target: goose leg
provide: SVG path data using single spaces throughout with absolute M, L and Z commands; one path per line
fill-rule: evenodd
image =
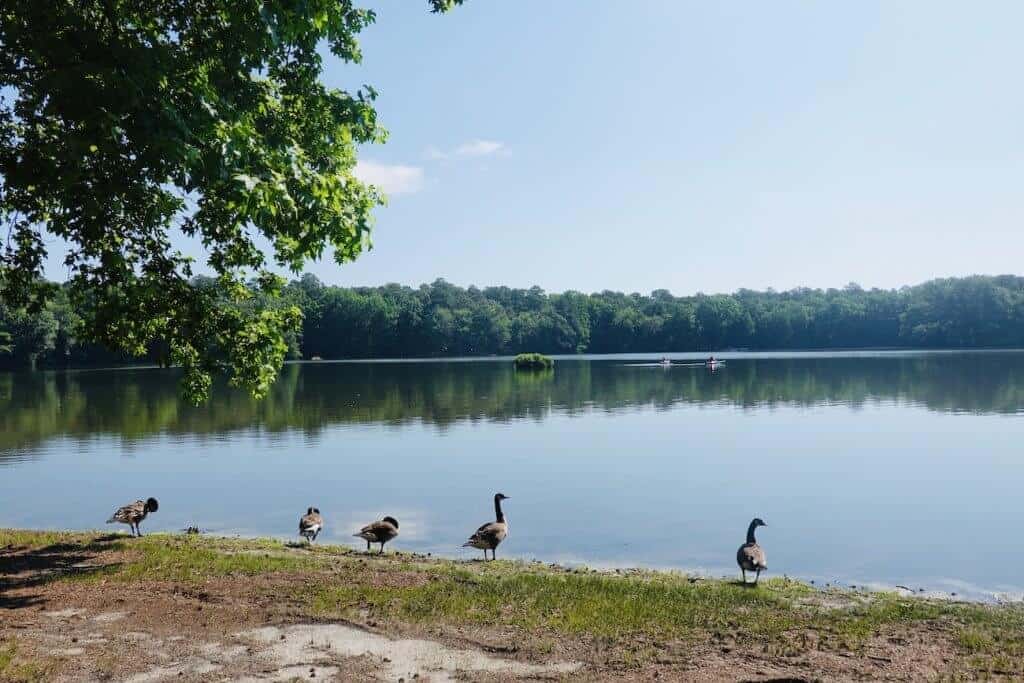
M 380 550 L 378 554 L 382 555 L 384 551 L 384 542 L 381 542 L 380 546 Z
M 742 581 L 745 585 L 747 583 L 746 576 L 746 572 L 745 568 L 741 568 L 742 574 Z
M 756 586 L 758 582 L 759 576 L 761 570 L 759 567 L 756 571 L 755 579 L 754 584 Z
M 367 544 L 367 552 L 370 552 L 371 547 L 371 543 L 368 539 Z

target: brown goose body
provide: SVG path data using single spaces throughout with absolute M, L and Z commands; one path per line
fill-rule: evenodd
M 133 535 L 142 536 L 139 524 L 147 517 L 149 513 L 157 511 L 159 506 L 157 500 L 151 497 L 144 501 L 139 500 L 121 507 L 116 510 L 106 523 L 119 523 L 128 524 L 132 531 Z
M 746 571 L 752 571 L 756 573 L 754 584 L 756 585 L 759 578 L 759 574 L 767 569 L 766 554 L 764 550 L 757 542 L 755 536 L 755 529 L 760 526 L 767 526 L 761 519 L 755 518 L 748 527 L 747 540 L 737 551 L 737 562 L 743 574 L 743 582 L 746 583 Z
M 380 543 L 380 549 L 379 554 L 382 554 L 384 550 L 384 544 L 398 536 L 399 532 L 399 522 L 393 517 L 387 516 L 379 520 L 365 526 L 357 533 L 353 535 L 367 541 L 367 551 L 370 550 L 371 543 Z
M 509 497 L 501 493 L 496 493 L 494 499 L 496 521 L 487 523 L 479 527 L 462 546 L 483 549 L 485 559 L 487 559 L 487 550 L 492 551 L 492 559 L 496 558 L 495 549 L 508 535 L 509 526 L 501 507 L 501 501 Z
M 298 533 L 312 543 L 323 528 L 323 520 L 318 508 L 310 507 L 305 515 L 300 518 Z

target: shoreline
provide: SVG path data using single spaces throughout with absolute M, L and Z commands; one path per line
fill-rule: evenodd
M 871 355 L 895 357 L 918 354 L 991 354 L 1024 352 L 1024 347 L 1015 346 L 941 347 L 838 347 L 778 349 L 733 349 L 698 351 L 635 351 L 610 353 L 544 354 L 555 360 L 640 360 L 667 357 L 682 359 L 703 359 L 710 353 L 718 354 L 722 359 L 793 358 L 827 356 L 844 358 Z M 427 355 L 327 358 L 296 358 L 283 361 L 283 366 L 296 365 L 339 364 L 463 363 L 480 361 L 493 362 L 512 362 L 516 353 L 502 355 L 492 354 L 470 355 Z M 0 373 L 23 374 L 124 370 L 180 370 L 180 366 L 157 364 L 146 360 L 138 363 L 108 364 L 82 364 L 63 366 L 42 365 L 35 369 L 19 368 L 0 368 Z
M 732 581 L 650 570 L 596 570 L 518 561 L 457 561 L 396 551 L 378 557 L 344 546 L 285 544 L 275 540 L 153 533 L 137 539 L 121 534 L 1 529 L 0 548 L 0 680 L 206 680 L 212 675 L 268 680 L 286 674 L 323 680 L 408 680 L 469 672 L 470 680 L 649 680 L 660 675 L 689 680 L 841 679 L 888 676 L 918 678 L 1024 675 L 1024 606 L 975 603 L 837 589 L 823 590 L 783 577 L 764 578 L 755 589 Z
M 907 579 L 905 585 L 883 581 L 843 577 L 810 576 L 770 571 L 764 572 L 764 578 L 779 578 L 805 585 L 808 589 L 824 593 L 834 590 L 851 592 L 859 594 L 894 593 L 900 597 L 994 606 L 1024 606 L 1024 589 L 994 590 L 953 578 L 946 580 L 957 587 L 956 591 L 921 586 L 929 582 Z M 703 567 L 638 564 L 613 560 L 551 560 L 535 557 L 508 555 L 501 559 L 529 566 L 540 565 L 559 570 L 582 570 L 609 575 L 647 573 L 698 577 L 702 580 L 730 582 L 739 578 L 738 568 L 735 576 L 722 568 L 713 570 Z M 278 535 L 201 529 L 199 537 L 232 542 L 275 542 L 287 547 L 297 547 L 302 544 L 296 535 Z M 424 549 L 399 549 L 401 555 L 419 559 L 463 563 L 474 563 L 474 551 L 448 552 L 441 547 Z M 61 528 L 43 529 L 6 527 L 0 522 L 0 533 L 6 532 L 111 535 L 123 535 L 126 540 L 132 538 L 126 532 L 111 528 Z M 319 547 L 344 548 L 358 552 L 358 544 L 347 544 L 348 536 L 338 536 L 339 543 L 327 541 L 328 537 L 322 536 L 318 542 Z M 184 535 L 186 531 L 156 528 L 145 535 L 174 537 Z

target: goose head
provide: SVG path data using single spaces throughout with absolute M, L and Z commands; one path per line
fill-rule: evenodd
M 158 502 L 155 498 L 151 497 L 146 500 L 144 507 L 144 510 L 148 513 L 157 511 L 159 506 Z
M 755 528 L 760 527 L 765 527 L 768 525 L 764 521 L 759 518 L 752 519 L 751 525 Z
M 495 494 L 495 500 L 498 501 L 505 500 L 511 498 L 500 492 Z
M 399 528 L 399 522 L 393 517 L 389 516 L 385 516 L 382 520 L 389 523 L 397 529 Z

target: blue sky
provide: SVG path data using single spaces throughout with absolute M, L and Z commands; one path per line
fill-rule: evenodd
M 363 149 L 361 173 L 390 190 L 389 206 L 378 209 L 373 251 L 341 268 L 328 258 L 307 268 L 329 284 L 368 285 L 396 282 L 414 285 L 441 277 L 462 285 L 539 285 L 547 289 L 648 291 L 665 287 L 678 294 L 772 287 L 860 285 L 894 287 L 940 276 L 1019 272 L 1024 245 L 1024 40 L 1024 2 L 709 2 L 592 0 L 473 0 L 445 16 L 430 15 L 426 0 L 389 0 L 372 3 L 379 21 L 363 34 L 364 63 L 356 66 L 329 61 L 325 80 L 346 88 L 369 82 L 379 90 L 378 110 L 391 135 L 387 144 Z

